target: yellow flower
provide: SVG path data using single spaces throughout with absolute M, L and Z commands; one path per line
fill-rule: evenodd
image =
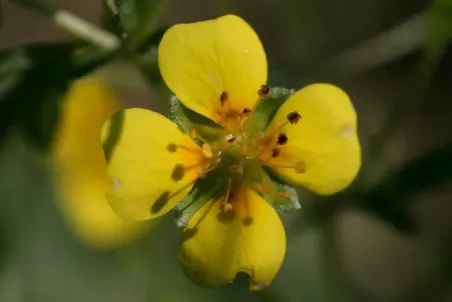
M 107 166 L 103 154 L 100 133 L 103 123 L 115 112 L 120 109 L 120 105 L 110 87 L 98 79 L 92 78 L 86 78 L 73 83 L 67 95 L 63 101 L 60 123 L 52 149 L 51 155 L 55 176 L 59 204 L 73 231 L 86 243 L 95 247 L 107 248 L 129 243 L 143 235 L 146 230 L 145 224 L 134 221 L 126 221 L 117 216 L 112 210 L 107 201 L 105 194 L 110 182 L 107 176 Z
M 229 15 L 214 20 L 173 26 L 165 34 L 159 47 L 159 65 L 164 81 L 186 107 L 212 120 L 224 129 L 223 135 L 214 141 L 207 141 L 197 136 L 202 142 L 198 144 L 176 125 L 162 115 L 143 109 L 128 109 L 117 114 L 103 127 L 103 136 L 107 138 L 114 124 L 122 124 L 122 131 L 109 161 L 108 172 L 114 183 L 106 195 L 114 210 L 121 216 L 139 220 L 151 219 L 171 211 L 196 184 L 212 175 L 221 189 L 195 213 L 186 226 L 182 237 L 181 262 L 184 271 L 197 283 L 204 286 L 215 286 L 231 282 L 239 271 L 247 272 L 251 277 L 250 289 L 257 290 L 267 286 L 275 276 L 283 261 L 286 243 L 284 228 L 276 211 L 263 197 L 270 187 L 262 178 L 262 167 L 269 168 L 282 180 L 295 187 L 305 187 L 319 194 L 333 194 L 348 186 L 356 176 L 360 166 L 360 148 L 356 132 L 356 115 L 348 96 L 337 87 L 327 84 L 310 85 L 293 94 L 278 110 L 265 131 L 252 131 L 245 125 L 254 118 L 253 113 L 259 104 L 270 92 L 267 82 L 267 64 L 265 52 L 257 35 L 247 23 L 237 16 Z

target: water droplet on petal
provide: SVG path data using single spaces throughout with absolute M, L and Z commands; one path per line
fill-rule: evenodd
M 119 189 L 119 188 L 121 185 L 120 181 L 117 179 L 113 177 L 111 177 L 111 178 L 113 182 L 113 190 L 115 190 Z
M 347 124 L 343 125 L 339 128 L 339 134 L 342 136 L 349 137 L 353 135 L 354 133 L 353 127 L 351 125 Z

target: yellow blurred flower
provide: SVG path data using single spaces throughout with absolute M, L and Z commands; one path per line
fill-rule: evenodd
M 112 90 L 107 84 L 96 78 L 86 78 L 74 82 L 62 103 L 62 109 L 59 126 L 52 149 L 51 158 L 55 174 L 55 179 L 59 204 L 71 229 L 87 244 L 101 248 L 108 248 L 129 243 L 143 235 L 147 229 L 146 224 L 133 221 L 127 221 L 121 218 L 114 213 L 108 203 L 105 195 L 110 183 L 107 173 L 107 166 L 104 156 L 100 134 L 104 122 L 115 112 L 121 108 L 121 106 Z
M 254 118 L 253 113 L 258 103 L 270 93 L 267 83 L 267 64 L 265 52 L 257 35 L 247 23 L 237 16 L 229 15 L 214 20 L 173 26 L 165 34 L 159 47 L 159 68 L 166 84 L 186 107 L 210 119 L 222 127 L 225 134 L 215 141 L 208 141 L 191 132 L 192 136 L 182 132 L 177 125 L 158 113 L 136 108 L 121 111 L 105 124 L 102 133 L 104 138 L 109 136 L 114 120 L 121 121 L 122 131 L 109 160 L 108 173 L 113 182 L 106 197 L 116 213 L 123 217 L 138 220 L 148 220 L 165 214 L 177 205 L 190 191 L 198 180 L 214 175 L 223 189 L 196 212 L 185 227 L 181 248 L 181 264 L 187 275 L 202 286 L 215 286 L 231 282 L 239 271 L 247 272 L 251 277 L 250 290 L 258 290 L 270 284 L 282 264 L 286 247 L 284 228 L 277 213 L 262 195 L 269 187 L 259 176 L 263 167 L 269 168 L 282 180 L 293 186 L 307 188 L 319 194 L 333 194 L 348 186 L 356 176 L 360 166 L 360 148 L 356 132 L 356 115 L 348 96 L 337 87 L 327 84 L 310 85 L 293 94 L 278 110 L 266 130 L 261 132 L 251 132 L 243 125 Z M 201 140 L 201 144 L 195 143 L 194 137 Z

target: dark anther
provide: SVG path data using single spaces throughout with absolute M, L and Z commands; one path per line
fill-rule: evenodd
M 229 143 L 233 143 L 236 139 L 237 138 L 233 135 L 231 134 L 226 136 L 226 141 Z
M 177 147 L 174 143 L 170 143 L 167 147 L 167 150 L 172 153 L 176 152 L 177 151 Z
M 244 108 L 241 114 L 241 116 L 249 116 L 250 112 L 251 114 L 251 109 L 249 108 Z
M 301 119 L 301 115 L 296 111 L 289 113 L 286 117 L 290 124 L 297 124 L 300 119 Z
M 284 133 L 280 133 L 277 138 L 277 144 L 280 145 L 284 145 L 288 142 L 288 138 L 286 134 Z
M 153 214 L 153 215 L 158 213 L 167 205 L 170 198 L 170 193 L 169 191 L 165 191 L 152 203 L 151 210 L 151 214 Z
M 269 86 L 265 85 L 261 85 L 261 86 L 258 92 L 259 97 L 264 98 L 269 96 L 271 91 L 271 88 Z
M 224 91 L 226 92 L 223 92 L 220 96 L 220 100 L 222 107 L 224 104 L 228 99 L 228 92 Z
M 273 148 L 272 151 L 272 157 L 276 157 L 280 154 L 281 150 L 280 148 Z

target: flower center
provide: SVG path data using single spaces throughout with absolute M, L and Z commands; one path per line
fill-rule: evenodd
M 267 98 L 270 94 L 270 87 L 266 85 L 262 85 L 258 92 L 258 97 L 254 104 L 253 108 L 249 108 L 247 107 L 238 109 L 233 107 L 234 103 L 229 100 L 229 94 L 226 90 L 220 94 L 219 101 L 219 106 L 216 111 L 219 117 L 218 123 L 223 126 L 226 130 L 231 131 L 236 131 L 241 128 L 243 122 L 256 108 L 262 98 Z
M 262 193 L 270 193 L 272 189 L 272 184 L 262 183 L 262 165 L 274 168 L 283 168 L 294 169 L 295 173 L 305 173 L 306 165 L 302 162 L 293 163 L 287 160 L 287 156 L 283 159 L 284 151 L 290 143 L 290 139 L 285 131 L 286 127 L 294 127 L 302 117 L 297 111 L 288 113 L 285 120 L 281 125 L 264 131 L 254 131 L 242 126 L 245 119 L 254 117 L 252 115 L 261 99 L 269 96 L 270 88 L 263 84 L 258 93 L 258 98 L 253 108 L 244 108 L 240 111 L 231 107 L 228 101 L 228 92 L 223 92 L 220 97 L 220 107 L 218 111 L 222 125 L 227 131 L 225 135 L 212 142 L 203 141 L 203 156 L 210 164 L 202 175 L 210 171 L 227 183 L 224 201 L 223 210 L 228 211 L 233 209 L 230 199 L 231 188 L 243 185 L 248 186 Z

